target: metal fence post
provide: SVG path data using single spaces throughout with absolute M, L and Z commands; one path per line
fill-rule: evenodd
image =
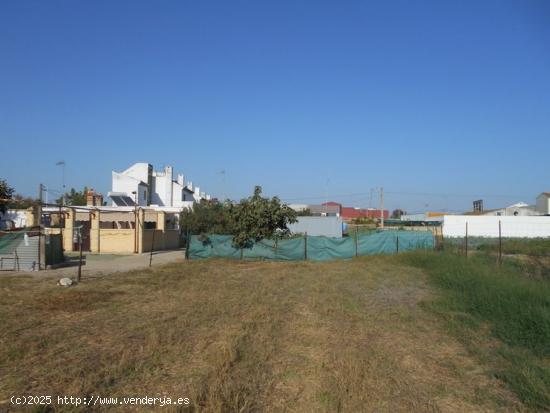
M 305 232 L 304 241 L 304 260 L 307 260 L 307 232 Z
M 465 240 L 465 255 L 467 259 L 468 257 L 468 222 L 466 222 Z
M 355 255 L 357 258 L 358 254 L 358 228 L 356 225 L 355 230 Z
M 155 235 L 156 229 L 153 229 L 152 239 L 151 246 L 150 254 L 149 267 L 153 266 L 152 265 L 152 259 L 154 248 Z
M 186 245 L 185 258 L 188 259 L 189 259 L 189 255 L 190 239 L 190 231 L 188 228 L 187 232 L 186 241 Z
M 396 237 L 396 253 L 399 253 L 399 238 L 397 234 Z
M 80 282 L 81 278 L 82 258 L 82 235 L 81 228 L 78 229 L 79 250 L 79 264 L 77 278 L 77 282 Z
M 500 266 L 502 263 L 502 237 L 501 226 L 501 222 L 499 219 L 499 256 L 498 261 Z

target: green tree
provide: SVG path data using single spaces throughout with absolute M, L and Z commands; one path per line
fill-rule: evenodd
M 266 198 L 261 196 L 262 190 L 261 186 L 256 186 L 252 196 L 242 200 L 234 206 L 231 213 L 233 217 L 234 223 L 233 233 L 234 237 L 233 241 L 235 245 L 242 248 L 249 246 L 252 241 L 258 241 L 265 238 L 281 238 L 287 236 L 290 232 L 288 228 L 288 224 L 296 222 L 296 212 L 285 204 L 282 204 L 278 197 Z
M 6 180 L 4 179 L 0 179 L 0 212 L 4 213 L 6 211 L 8 203 L 12 198 L 14 193 L 14 188 L 10 186 Z
M 199 203 L 195 203 L 192 209 L 183 211 L 180 215 L 180 226 L 183 233 L 188 233 L 197 235 L 218 234 L 232 234 L 234 226 L 232 211 L 232 206 L 229 202 L 225 204 L 204 200 Z
M 210 234 L 218 234 L 233 235 L 234 245 L 238 247 L 248 247 L 252 241 L 256 241 L 266 238 L 282 238 L 289 235 L 288 224 L 296 222 L 296 212 L 280 201 L 277 197 L 267 198 L 261 196 L 262 188 L 256 185 L 253 196 L 242 200 L 236 204 L 229 202 L 222 203 L 209 201 L 201 201 L 201 203 L 195 203 L 191 210 L 184 210 L 180 215 L 180 226 L 183 233 L 206 236 Z
M 87 199 L 86 194 L 88 191 L 88 187 L 87 189 L 86 185 L 82 191 L 77 191 L 73 188 L 68 192 L 67 192 L 61 197 L 56 200 L 56 203 L 61 204 L 64 197 L 64 205 L 73 206 L 85 206 L 87 203 Z

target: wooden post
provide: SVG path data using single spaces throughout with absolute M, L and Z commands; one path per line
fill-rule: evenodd
M 465 240 L 465 253 L 466 259 L 468 256 L 468 222 L 466 222 Z
M 304 260 L 307 260 L 307 233 L 306 231 L 304 238 Z
M 499 219 L 499 256 L 498 261 L 500 266 L 502 263 L 502 239 L 501 226 L 501 222 Z
M 155 237 L 156 229 L 153 229 L 152 239 L 151 246 L 150 254 L 149 267 L 151 267 L 152 263 L 152 259 L 154 247 L 154 243 Z
M 358 254 L 358 228 L 359 227 L 355 226 L 355 255 L 357 258 Z

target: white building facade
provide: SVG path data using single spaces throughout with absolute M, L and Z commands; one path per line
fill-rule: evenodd
M 481 215 L 492 216 L 534 216 L 541 215 L 536 207 L 523 202 L 518 203 L 514 204 L 507 207 L 488 211 L 486 211 Z
M 183 174 L 178 174 L 175 180 L 172 166 L 166 166 L 163 171 L 155 171 L 152 165 L 147 163 L 136 163 L 124 171 L 120 172 L 112 171 L 112 191 L 107 194 L 111 198 L 113 206 L 133 206 L 136 204 L 140 206 L 153 206 L 183 208 L 191 208 L 194 202 L 199 202 L 202 200 L 209 200 L 210 196 L 203 192 L 200 192 L 200 187 L 194 187 L 190 181 L 186 185 Z
M 543 192 L 537 197 L 536 208 L 539 213 L 543 215 L 550 215 L 550 192 Z

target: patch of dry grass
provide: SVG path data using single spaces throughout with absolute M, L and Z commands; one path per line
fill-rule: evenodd
M 55 281 L 21 277 L 0 277 L 0 410 L 11 409 L 7 399 L 14 394 L 153 396 L 189 397 L 192 401 L 189 411 L 220 412 L 286 411 L 295 412 L 421 411 L 432 412 L 523 410 L 522 405 L 482 366 L 475 362 L 454 338 L 444 333 L 439 322 L 417 304 L 422 300 L 430 300 L 431 294 L 421 270 L 394 264 L 390 258 L 367 257 L 350 261 L 315 263 L 238 262 L 218 260 L 196 261 L 150 270 L 86 279 L 78 286 L 66 289 L 55 286 Z

